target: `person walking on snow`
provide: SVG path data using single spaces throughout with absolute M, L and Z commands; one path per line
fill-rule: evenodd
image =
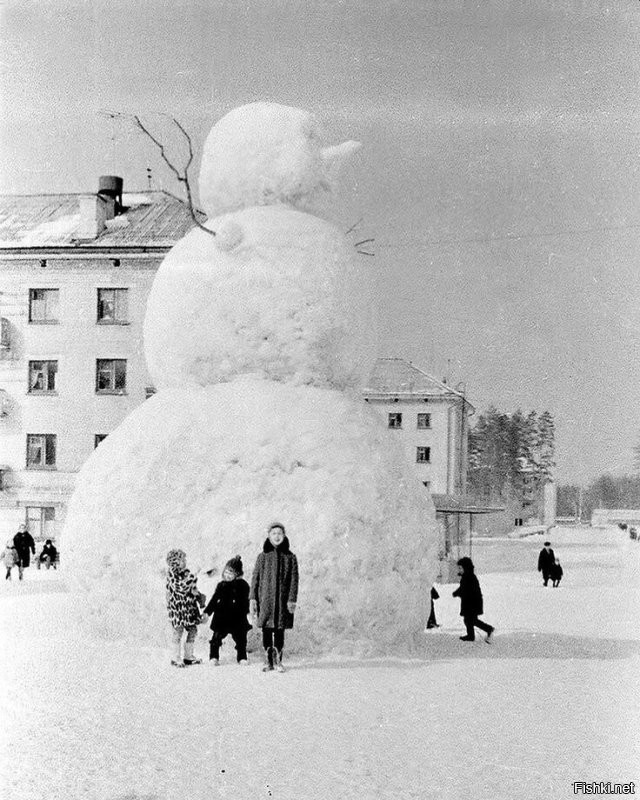
M 539 554 L 538 563 L 538 571 L 542 573 L 543 581 L 543 585 L 547 587 L 550 576 L 552 566 L 555 562 L 555 555 L 549 541 L 545 541 L 542 549 Z
M 210 659 L 215 665 L 219 665 L 219 654 L 220 646 L 225 637 L 230 634 L 234 641 L 237 653 L 237 662 L 243 666 L 248 664 L 247 655 L 247 632 L 252 628 L 247 619 L 249 611 L 249 584 L 242 578 L 243 572 L 242 558 L 238 555 L 228 561 L 222 572 L 222 580 L 217 585 L 214 593 L 204 610 L 205 615 L 212 615 L 211 625 L 212 635 L 210 642 Z
M 486 632 L 485 642 L 490 643 L 495 628 L 487 623 L 478 619 L 483 613 L 483 598 L 479 582 L 475 574 L 473 562 L 469 557 L 464 557 L 457 561 L 460 577 L 460 585 L 453 593 L 453 597 L 459 597 L 461 602 L 461 609 L 460 614 L 463 618 L 467 631 L 467 635 L 459 638 L 463 641 L 475 641 L 475 627 Z
M 180 549 L 173 549 L 168 552 L 166 560 L 168 565 L 166 585 L 166 598 L 169 618 L 173 629 L 174 658 L 170 661 L 173 666 L 180 667 L 202 663 L 201 659 L 195 659 L 193 649 L 197 631 L 197 626 L 201 621 L 200 605 L 204 605 L 205 597 L 199 592 L 195 576 L 187 569 L 185 552 Z M 184 645 L 184 658 L 182 658 L 182 638 L 186 631 L 186 638 Z
M 552 582 L 552 586 L 555 588 L 559 585 L 563 575 L 563 569 L 558 559 L 555 559 L 554 563 L 551 565 L 549 574 Z
M 19 557 L 12 538 L 7 541 L 5 548 L 0 557 L 3 562 L 6 569 L 6 573 L 5 580 L 12 580 L 11 572 L 13 567 L 19 563 Z
M 13 543 L 17 551 L 19 559 L 18 565 L 19 573 L 19 579 L 23 580 L 23 571 L 30 566 L 30 554 L 35 555 L 35 541 L 29 532 L 26 524 L 21 524 L 13 539 Z
M 284 526 L 280 523 L 273 523 L 269 528 L 262 552 L 258 555 L 252 577 L 250 596 L 251 615 L 257 618 L 257 626 L 262 628 L 263 646 L 265 650 L 265 664 L 262 671 L 276 670 L 283 673 L 282 656 L 286 629 L 293 629 L 298 587 L 298 565 L 296 556 L 291 552 Z

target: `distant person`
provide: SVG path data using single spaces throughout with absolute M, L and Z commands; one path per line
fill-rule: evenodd
M 551 566 L 550 571 L 550 577 L 554 588 L 558 586 L 562 578 L 563 574 L 563 569 L 558 559 L 557 558 Z
M 431 629 L 435 628 L 440 627 L 436 620 L 435 612 L 435 608 L 434 601 L 439 599 L 439 594 L 433 585 L 430 591 L 430 614 L 426 626 L 427 629 Z
M 5 548 L 0 556 L 0 558 L 3 562 L 6 570 L 5 580 L 12 580 L 12 570 L 14 566 L 18 565 L 19 561 L 18 553 L 13 542 L 13 537 L 7 541 Z
M 630 527 L 629 530 L 629 535 L 632 541 L 633 540 L 637 540 L 637 529 L 634 527 Z
M 475 627 L 486 632 L 485 641 L 490 644 L 495 628 L 487 623 L 478 619 L 483 613 L 483 598 L 479 582 L 475 573 L 473 562 L 469 557 L 464 557 L 457 561 L 460 578 L 460 585 L 453 593 L 453 597 L 459 597 L 461 602 L 461 613 L 467 632 L 465 636 L 459 637 L 463 641 L 475 641 Z
M 19 579 L 23 580 L 23 571 L 30 566 L 30 556 L 35 554 L 35 541 L 29 532 L 26 524 L 21 524 L 13 540 L 14 545 L 18 553 L 19 560 L 18 564 L 19 574 Z
M 282 523 L 273 523 L 269 528 L 262 552 L 258 554 L 253 573 L 250 594 L 251 615 L 257 618 L 257 626 L 262 628 L 263 645 L 265 652 L 265 661 L 263 671 L 274 670 L 284 672 L 282 661 L 285 634 L 285 630 L 293 628 L 298 588 L 298 565 L 296 556 L 292 551 Z
M 202 663 L 202 660 L 194 657 L 194 643 L 197 633 L 197 626 L 202 620 L 200 605 L 204 605 L 205 597 L 199 592 L 195 577 L 191 571 L 187 569 L 185 552 L 180 549 L 173 549 L 168 552 L 166 559 L 167 563 L 166 598 L 169 618 L 173 629 L 174 658 L 170 661 L 173 666 L 182 667 Z M 182 638 L 186 632 L 186 638 L 184 644 L 184 659 L 182 655 Z
M 549 541 L 545 541 L 542 549 L 539 554 L 538 563 L 538 571 L 542 573 L 543 581 L 543 585 L 547 587 L 550 576 L 550 570 L 555 561 L 555 555 Z
M 45 565 L 47 570 L 52 566 L 56 569 L 58 554 L 57 548 L 53 544 L 51 539 L 47 539 L 38 558 L 38 570 L 43 563 Z
M 210 659 L 216 667 L 219 663 L 219 651 L 223 640 L 230 634 L 235 644 L 238 664 L 244 666 L 248 664 L 247 653 L 247 633 L 252 628 L 247 619 L 249 611 L 249 585 L 243 578 L 243 567 L 241 557 L 238 555 L 228 561 L 222 572 L 222 580 L 217 585 L 214 593 L 204 610 L 204 615 L 212 615 L 211 625 L 212 635 L 210 642 Z

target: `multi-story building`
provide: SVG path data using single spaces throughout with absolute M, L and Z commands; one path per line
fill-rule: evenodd
M 468 417 L 476 411 L 462 392 L 433 377 L 410 362 L 400 358 L 380 358 L 376 362 L 364 392 L 365 400 L 381 414 L 387 425 L 400 439 L 410 461 L 414 464 L 417 476 L 433 495 L 463 495 L 466 487 Z
M 195 224 L 185 203 L 164 192 L 122 193 L 122 179 L 104 176 L 96 194 L 0 196 L 0 535 L 9 536 L 25 520 L 36 538 L 55 536 L 63 520 L 76 473 L 98 443 L 153 391 L 142 349 L 142 327 L 146 302 L 156 270 L 165 253 Z

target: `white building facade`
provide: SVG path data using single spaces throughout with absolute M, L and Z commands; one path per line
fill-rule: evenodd
M 61 528 L 77 472 L 99 442 L 153 391 L 142 350 L 142 327 L 146 302 L 156 271 L 166 251 L 194 225 L 189 211 L 181 201 L 163 192 L 123 194 L 120 179 L 103 179 L 97 194 L 2 197 L 0 203 L 0 536 L 10 537 L 24 521 L 36 539 L 54 538 Z
M 367 386 L 363 392 L 365 400 L 381 415 L 386 425 L 402 443 L 409 460 L 413 465 L 418 478 L 433 495 L 464 495 L 466 480 L 468 418 L 475 410 L 461 391 L 450 387 L 404 359 L 398 358 L 381 358 L 376 361 Z

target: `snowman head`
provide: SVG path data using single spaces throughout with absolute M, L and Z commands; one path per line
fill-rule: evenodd
M 330 204 L 335 180 L 343 161 L 361 146 L 351 140 L 330 148 L 322 145 L 320 128 L 314 117 L 304 110 L 272 103 L 253 103 L 234 109 L 214 125 L 204 145 L 199 181 L 201 205 L 210 218 L 232 211 L 253 206 L 284 204 L 303 211 L 321 213 Z

